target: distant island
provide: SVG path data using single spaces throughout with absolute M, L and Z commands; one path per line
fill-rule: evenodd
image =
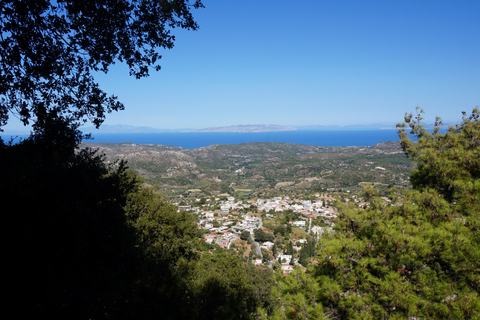
M 120 124 L 122 125 L 103 125 L 98 129 L 91 127 L 83 127 L 82 131 L 86 132 L 107 133 L 148 133 L 171 132 L 234 132 L 238 133 L 261 132 L 290 131 L 295 131 L 299 129 L 291 126 L 264 124 L 252 125 L 236 125 L 220 127 L 214 127 L 199 129 L 160 129 L 149 127 L 143 127 L 126 125 Z
M 90 133 L 94 135 L 99 134 L 125 134 L 168 133 L 183 133 L 181 132 L 193 133 L 197 132 L 202 133 L 254 133 L 277 132 L 312 131 L 339 131 L 362 130 L 384 130 L 388 131 L 396 129 L 395 125 L 383 123 L 366 124 L 342 126 L 336 125 L 284 125 L 262 124 L 237 125 L 217 127 L 211 127 L 199 129 L 189 128 L 163 129 L 144 126 L 137 126 L 121 124 L 115 125 L 104 124 L 98 129 L 91 126 L 84 126 L 80 127 L 81 131 L 86 134 Z M 7 130 L 4 132 L 0 132 L 0 135 L 7 138 L 17 135 L 29 135 L 31 128 L 27 129 Z M 426 130 L 433 130 L 434 124 L 425 121 L 424 126 Z M 449 126 L 454 126 L 454 123 L 445 123 L 441 128 L 445 130 Z
M 297 128 L 290 126 L 275 125 L 263 124 L 257 125 L 235 125 L 222 127 L 218 127 L 206 128 L 197 130 L 193 130 L 193 132 L 234 132 L 238 133 L 259 132 L 263 132 L 286 131 L 296 131 Z

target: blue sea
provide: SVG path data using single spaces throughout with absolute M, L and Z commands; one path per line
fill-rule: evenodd
M 307 130 L 272 132 L 250 133 L 229 133 L 207 132 L 173 132 L 151 133 L 99 133 L 93 134 L 93 140 L 87 140 L 84 142 L 103 143 L 119 143 L 128 142 L 142 144 L 158 144 L 176 146 L 187 149 L 191 149 L 208 146 L 216 144 L 233 144 L 253 142 L 279 142 L 321 146 L 370 146 L 376 143 L 388 141 L 400 141 L 395 130 L 384 130 L 377 129 L 373 130 L 317 131 Z M 9 141 L 10 135 L 1 135 L 5 141 Z M 25 135 L 19 135 L 18 138 L 25 138 Z
M 253 142 L 279 142 L 321 146 L 370 146 L 376 143 L 388 141 L 400 141 L 395 130 L 378 130 L 322 131 L 314 131 L 306 130 L 275 132 L 247 133 L 189 132 L 142 133 L 111 133 L 93 134 L 94 139 L 85 142 L 90 142 L 99 143 L 103 142 L 118 143 L 129 142 L 141 144 L 161 144 L 181 147 L 187 149 L 191 149 L 208 146 L 216 144 L 233 144 Z

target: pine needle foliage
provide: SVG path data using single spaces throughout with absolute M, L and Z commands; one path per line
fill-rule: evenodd
M 407 113 L 404 124 L 398 125 L 402 146 L 407 156 L 416 161 L 416 167 L 411 174 L 413 189 L 401 193 L 393 189 L 389 195 L 390 203 L 375 195 L 374 190 L 365 190 L 370 205 L 359 209 L 356 204 L 347 204 L 340 208 L 335 231 L 320 240 L 316 258 L 318 265 L 308 274 L 315 278 L 316 284 L 304 289 L 304 297 L 307 290 L 315 289 L 315 303 L 324 307 L 321 316 L 312 313 L 307 317 L 334 319 L 478 319 L 480 315 L 480 237 L 479 233 L 480 189 L 480 112 L 476 107 L 470 116 L 464 115 L 461 122 L 442 133 L 440 129 L 441 122 L 438 118 L 433 132 L 428 132 L 421 123 L 422 111 L 418 109 L 416 117 Z M 295 320 L 304 311 L 291 313 L 285 308 L 284 316 Z M 282 301 L 289 302 L 292 297 L 284 290 Z

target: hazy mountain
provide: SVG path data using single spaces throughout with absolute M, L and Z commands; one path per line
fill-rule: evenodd
M 162 129 L 144 126 L 118 125 L 103 125 L 98 129 L 91 127 L 84 127 L 80 129 L 86 133 L 149 133 L 172 132 L 233 132 L 240 133 L 263 132 L 288 131 L 305 130 L 349 130 L 372 129 L 396 129 L 396 125 L 391 123 L 376 123 L 374 124 L 361 124 L 344 126 L 336 125 L 298 125 L 292 126 L 267 124 L 247 125 L 237 125 L 218 127 L 212 127 L 200 129 Z M 426 129 L 433 129 L 433 123 L 425 122 L 424 125 Z M 453 124 L 448 122 L 448 125 L 455 125 Z M 443 126 L 447 127 L 447 123 Z
M 261 132 L 284 131 L 296 131 L 297 129 L 291 126 L 276 125 L 264 124 L 259 124 L 257 125 L 235 125 L 231 126 L 219 127 L 206 128 L 192 131 L 196 132 Z

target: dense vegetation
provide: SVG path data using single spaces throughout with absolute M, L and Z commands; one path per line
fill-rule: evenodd
M 479 110 L 475 108 L 470 117 L 465 116 L 460 124 L 441 134 L 438 126 L 433 133 L 427 132 L 421 124 L 421 112 L 414 119 L 410 114 L 406 118 L 406 124 L 400 125 L 399 130 L 403 147 L 408 156 L 417 161 L 417 168 L 412 171 L 413 190 L 402 193 L 392 189 L 390 199 L 394 205 L 388 205 L 370 189 L 366 189 L 369 206 L 365 209 L 350 204 L 343 207 L 334 232 L 319 241 L 317 248 L 316 264 L 311 266 L 306 273 L 298 272 L 280 281 L 278 294 L 284 307 L 277 310 L 276 315 L 279 319 L 285 317 L 293 319 L 313 318 L 360 319 L 478 319 L 480 315 L 480 218 L 480 131 Z M 418 142 L 412 142 L 405 128 L 408 124 L 411 133 L 418 138 Z
M 7 236 L 14 244 L 10 246 L 5 264 L 9 278 L 15 280 L 7 287 L 12 306 L 21 306 L 14 314 L 28 318 L 43 316 L 51 318 L 80 319 L 126 318 L 131 319 L 207 319 L 250 319 L 259 307 L 272 311 L 274 303 L 270 294 L 273 281 L 268 270 L 258 270 L 229 251 L 202 252 L 193 217 L 156 196 L 151 189 L 142 187 L 140 178 L 128 170 L 122 162 L 106 165 L 103 155 L 88 149 L 76 150 L 79 132 L 59 118 L 49 119 L 49 130 L 38 130 L 29 138 L 15 145 L 0 144 L 0 159 L 1 177 L 0 192 L 6 213 Z

